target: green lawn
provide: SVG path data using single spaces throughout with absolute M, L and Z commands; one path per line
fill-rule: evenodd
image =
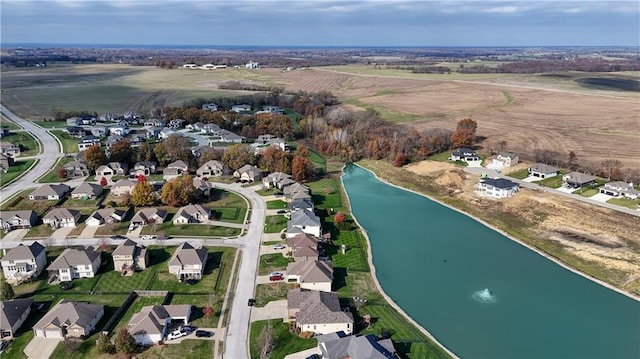
M 369 271 L 367 256 L 367 248 L 366 239 L 356 230 L 351 231 L 339 231 L 337 236 L 333 241 L 334 246 L 326 249 L 326 253 L 331 256 L 334 267 L 340 267 L 348 270 L 363 271 Z M 347 246 L 347 250 L 345 254 L 342 253 L 340 248 L 343 244 Z
M 317 347 L 317 341 L 315 338 L 305 339 L 299 337 L 289 332 L 289 325 L 281 320 L 276 319 L 267 321 L 259 321 L 251 323 L 250 332 L 250 355 L 252 359 L 256 358 L 260 358 L 260 353 L 261 347 L 257 341 L 263 329 L 270 323 L 273 331 L 273 349 L 269 356 L 270 359 L 281 359 L 289 354 L 315 347 Z
M 214 341 L 188 339 L 176 344 L 157 346 L 150 348 L 135 356 L 140 359 L 165 359 L 180 358 L 207 359 L 212 357 Z
M 0 177 L 0 188 L 6 185 L 24 173 L 36 162 L 36 159 L 30 159 L 28 160 L 21 160 L 15 161 L 14 166 L 10 166 L 7 173 L 3 173 Z
M 285 229 L 287 225 L 288 220 L 285 216 L 281 215 L 271 215 L 265 217 L 265 226 L 264 233 L 278 233 Z
M 266 275 L 274 271 L 282 271 L 286 270 L 287 264 L 294 261 L 292 260 L 294 259 L 285 257 L 280 253 L 273 253 L 269 254 L 260 255 L 260 259 L 258 273 L 260 275 Z
M 326 171 L 326 161 L 324 157 L 318 153 L 310 149 L 308 150 L 309 154 L 309 158 L 314 164 L 319 173 L 325 173 Z
M 612 198 L 607 201 L 607 204 L 608 203 L 629 208 L 634 210 L 640 208 L 640 199 L 635 199 L 635 200 L 624 198 Z
M 153 278 L 158 267 L 158 265 L 152 266 L 142 271 L 137 272 L 130 276 L 122 276 L 120 272 L 115 270 L 111 270 L 103 274 L 96 286 L 95 291 L 102 294 L 107 293 L 128 293 L 134 290 L 144 290 L 148 288 Z
M 312 197 L 317 209 L 329 209 L 333 208 L 335 212 L 340 211 L 345 211 L 345 210 L 341 196 L 339 184 L 338 180 L 333 178 L 324 178 L 318 181 L 307 183 L 312 192 Z
M 214 200 L 205 204 L 205 206 L 211 209 L 213 217 L 217 220 L 233 223 L 241 224 L 244 222 L 248 206 L 247 202 L 243 197 L 236 193 L 228 191 L 215 189 Z
M 531 183 L 536 183 L 541 185 L 542 186 L 552 188 L 558 188 L 562 186 L 562 175 L 558 175 L 553 177 L 542 179 L 544 180 L 536 181 L 535 181 Z
M 267 196 L 274 195 L 274 194 L 279 191 L 273 188 L 268 188 L 270 189 L 265 189 L 257 190 L 256 193 L 262 196 Z
M 21 127 L 20 127 L 13 122 L 4 117 L 4 114 L 1 118 L 0 116 L 0 127 L 3 128 L 8 129 L 6 130 L 12 131 L 21 129 Z
M 49 121 L 33 120 L 32 122 L 44 128 L 66 128 L 66 122 L 64 121 Z
M 54 168 L 38 180 L 39 183 L 54 183 L 67 181 L 69 179 L 60 179 L 58 175 L 59 169 L 65 164 L 73 161 L 73 157 L 67 156 L 69 157 L 63 157 L 59 159 Z
M 285 209 L 287 208 L 287 204 L 285 201 L 279 200 L 273 200 L 267 202 L 267 209 L 271 210 L 280 209 Z
M 38 154 L 40 151 L 39 143 L 30 133 L 26 132 L 11 132 L 9 135 L 2 138 L 2 142 L 9 142 L 19 146 L 21 151 L 19 156 L 32 156 Z
M 507 174 L 507 176 L 518 179 L 523 179 L 528 177 L 529 175 L 529 173 L 528 168 L 524 168 L 517 171 L 511 172 Z
M 270 301 L 286 299 L 289 290 L 295 288 L 297 284 L 296 283 L 276 282 L 278 283 L 261 284 L 257 284 L 254 299 L 255 297 L 257 307 L 262 307 L 266 305 Z
M 71 136 L 67 133 L 62 130 L 50 130 L 49 132 L 59 140 L 62 145 L 62 153 L 75 153 L 79 152 L 78 145 L 79 139 L 75 138 Z
M 240 228 L 236 228 L 199 224 L 187 224 L 175 225 L 171 222 L 166 222 L 158 226 L 148 225 L 142 229 L 141 234 L 147 234 L 156 235 L 160 233 L 171 236 L 202 237 L 229 237 L 238 236 L 241 232 Z
M 576 191 L 572 192 L 575 194 L 582 195 L 580 196 L 586 197 L 590 197 L 600 192 L 599 191 L 599 190 L 595 188 L 581 188 Z
M 117 329 L 122 326 L 126 326 L 136 312 L 137 314 L 141 309 L 146 306 L 157 305 L 161 305 L 165 296 L 158 296 L 146 297 L 138 296 L 127 310 L 122 316 L 119 321 L 117 325 L 114 326 L 113 332 L 117 332 Z
M 428 156 L 428 159 L 433 161 L 446 162 L 451 162 L 449 159 L 451 155 L 451 153 L 450 151 L 446 151 L 444 152 L 436 153 Z

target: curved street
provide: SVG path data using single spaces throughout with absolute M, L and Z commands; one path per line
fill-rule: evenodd
M 61 152 L 60 146 L 56 138 L 45 129 L 29 121 L 23 119 L 14 114 L 3 105 L 0 108 L 3 115 L 16 124 L 32 134 L 39 142 L 40 146 L 40 153 L 33 157 L 39 159 L 36 163 L 30 170 L 15 181 L 0 190 L 0 202 L 3 202 L 15 194 L 27 188 L 32 188 L 37 187 L 36 181 L 54 167 L 59 158 L 65 156 Z

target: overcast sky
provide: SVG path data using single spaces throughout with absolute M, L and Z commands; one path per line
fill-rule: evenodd
M 305 0 L 291 1 L 267 0 L 246 1 L 92 0 L 76 1 L 58 0 L 1 0 L 1 43 L 185 45 L 376 46 L 470 46 L 617 45 L 640 46 L 640 0 L 610 1 L 541 1 L 535 0 L 501 1 L 430 1 L 378 0 L 356 1 Z

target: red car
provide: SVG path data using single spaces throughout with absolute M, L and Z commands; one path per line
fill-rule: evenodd
M 279 281 L 284 280 L 284 276 L 280 275 L 273 275 L 269 277 L 270 281 Z

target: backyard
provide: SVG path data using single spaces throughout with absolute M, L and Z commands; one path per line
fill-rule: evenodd
M 0 187 L 3 187 L 8 184 L 21 175 L 35 163 L 37 159 L 30 159 L 26 160 L 19 160 L 15 161 L 14 165 L 9 167 L 6 173 L 3 173 L 0 177 Z
M 26 132 L 11 132 L 9 135 L 2 137 L 2 142 L 12 143 L 20 147 L 20 157 L 29 156 L 33 156 L 39 153 L 39 143 L 30 133 Z
M 317 346 L 317 340 L 313 338 L 309 339 L 304 339 L 292 334 L 289 330 L 289 325 L 281 320 L 267 320 L 265 321 L 259 321 L 251 323 L 250 334 L 250 354 L 251 358 L 261 358 L 260 351 L 262 347 L 259 341 L 260 334 L 266 326 L 270 325 L 273 333 L 273 349 L 269 357 L 271 359 L 282 359 L 288 354 L 312 348 Z

